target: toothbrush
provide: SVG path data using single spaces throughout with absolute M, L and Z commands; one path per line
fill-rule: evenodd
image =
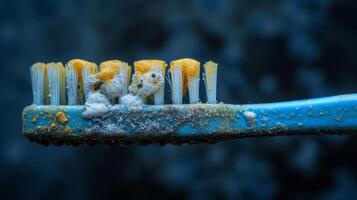
M 23 112 L 23 131 L 25 136 L 31 140 L 46 145 L 51 144 L 58 145 L 67 144 L 71 145 L 100 143 L 108 145 L 119 144 L 125 145 L 134 144 L 166 144 L 199 143 L 203 142 L 212 143 L 222 140 L 249 137 L 265 136 L 294 135 L 353 134 L 357 129 L 357 94 L 353 94 L 286 102 L 238 105 L 217 103 L 216 96 L 218 65 L 212 61 L 204 63 L 204 79 L 208 103 L 200 103 L 198 94 L 200 62 L 191 59 L 181 59 L 171 62 L 168 76 L 170 81 L 173 104 L 163 104 L 161 87 L 154 92 L 155 105 L 124 104 L 120 101 L 116 104 L 109 106 L 109 111 L 92 118 L 83 118 L 83 113 L 86 109 L 86 105 L 63 105 L 63 88 L 67 87 L 67 104 L 72 103 L 84 104 L 85 97 L 78 95 L 85 90 L 79 87 L 77 94 L 73 93 L 74 87 L 78 88 L 76 84 L 81 85 L 78 75 L 81 70 L 77 71 L 77 76 L 69 75 L 70 71 L 67 69 L 67 86 L 63 82 L 64 73 L 60 76 L 56 73 L 48 73 L 53 64 L 36 63 L 31 68 L 32 83 L 34 97 L 33 104 L 25 108 Z M 147 60 L 134 63 L 136 76 L 142 76 L 147 75 L 156 67 L 162 70 L 157 71 L 164 77 L 165 61 Z M 187 89 L 191 104 L 182 104 L 182 99 Z M 127 70 L 114 70 L 113 73 L 117 73 L 129 78 Z M 59 71 L 65 71 L 58 63 Z M 59 84 L 50 84 L 58 80 Z M 102 69 L 93 75 L 101 73 Z M 140 64 L 146 62 L 145 66 Z M 136 80 L 132 80 L 133 85 Z M 71 65 L 67 64 L 67 68 Z

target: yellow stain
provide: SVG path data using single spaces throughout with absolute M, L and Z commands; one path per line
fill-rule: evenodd
M 50 128 L 50 129 L 54 130 L 57 129 L 57 125 L 55 123 L 51 123 Z
M 170 72 L 172 72 L 175 67 L 182 67 L 183 71 L 183 75 L 189 77 L 194 77 L 198 75 L 199 70 L 200 66 L 200 62 L 197 61 L 193 59 L 189 58 L 185 58 L 181 59 L 175 60 L 170 63 Z
M 211 76 L 215 74 L 217 69 L 218 64 L 211 61 L 209 61 L 204 64 L 204 68 L 206 72 L 206 76 Z
M 96 73 L 98 68 L 96 64 L 85 60 L 79 59 L 72 59 L 67 63 L 67 67 L 71 66 L 76 71 L 78 78 L 78 96 L 81 101 L 82 101 L 84 94 L 83 93 L 83 81 L 82 72 L 84 68 L 89 69 L 89 72 L 92 74 Z M 82 103 L 84 102 L 80 102 Z
M 31 66 L 35 69 L 40 68 L 46 69 L 46 64 L 44 63 L 38 62 L 32 65 L 34 66 Z
M 139 74 L 140 75 L 144 74 L 151 70 L 153 67 L 160 66 L 164 72 L 167 66 L 166 62 L 162 60 L 138 60 L 140 61 L 135 61 L 134 64 L 135 73 Z
M 109 81 L 113 79 L 115 75 L 115 74 L 119 72 L 123 64 L 127 64 L 119 60 L 107 60 L 109 61 L 105 61 L 100 64 L 100 73 L 98 74 L 98 78 L 103 81 Z M 127 75 L 129 79 L 128 80 L 130 79 L 131 71 L 131 69 L 129 65 L 128 64 L 127 71 Z
M 188 80 L 188 78 L 193 78 L 199 75 L 200 63 L 200 62 L 190 58 L 184 58 L 176 60 L 175 60 L 170 63 L 170 73 L 172 73 L 173 69 L 177 67 L 181 67 L 182 68 L 183 86 L 183 94 L 184 96 L 187 92 Z
M 57 114 L 56 112 L 56 117 L 58 121 L 62 124 L 66 124 L 68 121 L 68 119 L 66 115 L 62 112 L 58 112 Z

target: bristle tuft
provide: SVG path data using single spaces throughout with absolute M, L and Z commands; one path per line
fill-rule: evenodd
M 49 86 L 49 100 L 51 105 L 56 105 L 65 104 L 65 69 L 62 63 L 48 63 L 47 66 L 48 88 Z
M 128 64 L 128 63 L 123 62 L 123 64 L 121 66 L 120 70 L 120 74 L 125 78 L 124 81 L 123 85 L 124 89 L 122 95 L 123 96 L 127 94 L 128 92 L 128 88 L 130 81 L 131 74 L 129 73 L 131 73 L 131 69 L 129 65 Z M 120 96 L 119 99 L 121 98 Z
M 163 78 L 164 76 L 164 83 L 162 87 L 156 92 L 155 91 L 154 98 L 154 104 L 156 105 L 160 105 L 164 104 L 164 100 L 165 86 L 165 65 L 164 67 L 158 66 L 156 67 L 160 67 L 162 75 Z
M 85 64 L 81 72 L 83 81 L 83 91 L 85 100 L 87 100 L 88 96 L 89 96 L 90 88 L 90 76 L 93 74 L 98 72 L 98 68 L 96 64 L 92 63 L 89 63 Z
M 33 95 L 33 103 L 37 105 L 43 105 L 46 103 L 46 99 L 48 95 L 47 90 L 48 92 L 46 80 L 48 79 L 46 77 L 47 71 L 46 67 L 47 68 L 46 64 L 42 63 L 35 63 L 31 68 L 31 76 Z
M 84 99 L 88 97 L 89 89 L 89 79 L 90 75 L 97 72 L 98 68 L 96 64 L 84 60 L 78 59 L 72 59 L 66 64 L 67 82 L 68 105 L 77 105 L 84 104 Z
M 183 92 L 183 82 L 182 71 L 182 67 L 178 66 L 176 67 L 174 67 L 171 72 L 171 77 L 172 83 L 171 81 L 172 91 L 172 103 L 175 104 L 182 104 Z
M 199 94 L 200 76 L 200 69 L 198 65 L 198 71 L 196 75 L 191 77 L 192 76 L 188 76 L 187 78 L 188 82 L 189 98 L 190 104 L 192 104 L 199 103 L 200 99 L 199 98 Z
M 207 97 L 207 103 L 212 104 L 218 103 L 217 102 L 216 98 L 217 86 L 217 69 L 218 65 L 215 63 L 211 61 L 204 63 L 205 77 L 205 82 Z
M 66 79 L 67 87 L 68 105 L 77 105 L 78 103 L 77 99 L 78 93 L 78 78 L 77 72 L 73 67 L 71 64 L 67 64 L 66 69 Z
M 129 93 L 128 89 L 131 82 L 131 66 L 124 62 L 119 60 L 110 60 L 101 63 L 100 68 L 94 63 L 79 59 L 71 59 L 64 68 L 63 63 L 36 63 L 31 68 L 31 73 L 33 93 L 33 104 L 44 105 L 48 104 L 55 105 L 83 105 L 90 95 L 91 85 L 94 79 L 100 80 L 109 84 L 117 74 L 124 77 L 123 86 L 122 90 L 110 98 L 114 104 L 118 102 L 117 97 L 121 98 Z M 169 72 L 166 76 L 166 68 L 167 64 L 162 60 L 142 60 L 134 62 L 135 74 L 144 75 L 155 67 L 161 68 L 162 76 L 167 78 L 170 86 L 172 104 L 183 104 L 183 97 L 188 93 L 189 104 L 195 104 L 200 102 L 200 62 L 189 58 L 183 58 L 171 62 Z M 204 72 L 203 77 L 207 94 L 207 103 L 213 104 L 217 102 L 216 96 L 217 90 L 217 64 L 211 61 L 204 63 Z M 157 91 L 142 99 L 145 103 L 153 103 L 156 105 L 161 105 L 165 104 L 165 79 L 163 84 Z M 91 76 L 96 73 L 95 77 Z

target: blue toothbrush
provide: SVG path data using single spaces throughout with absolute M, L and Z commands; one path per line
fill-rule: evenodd
M 139 109 L 122 106 L 118 106 L 110 115 L 103 119 L 85 120 L 81 116 L 84 106 L 27 106 L 23 113 L 23 128 L 25 136 L 34 141 L 44 144 L 93 144 L 97 143 L 114 144 L 146 144 L 153 143 L 162 144 L 169 143 L 178 144 L 185 143 L 216 142 L 220 140 L 247 137 L 289 135 L 302 135 L 347 134 L 357 132 L 357 94 L 350 94 L 323 98 L 277 103 L 238 105 L 222 104 L 168 105 L 146 105 Z
M 47 145 L 52 144 L 57 145 L 68 144 L 73 145 L 102 143 L 107 145 L 118 144 L 126 145 L 131 144 L 166 144 L 199 143 L 203 142 L 214 143 L 221 140 L 248 137 L 264 136 L 295 135 L 353 134 L 357 129 L 357 94 L 342 95 L 330 97 L 275 103 L 236 105 L 219 103 L 215 104 L 215 92 L 207 95 L 210 102 L 206 104 L 200 103 L 183 104 L 179 103 L 168 105 L 140 105 L 114 104 L 104 113 L 97 116 L 87 117 L 83 115 L 90 108 L 96 106 L 102 108 L 98 101 L 88 106 L 91 96 L 85 93 L 83 99 L 88 95 L 86 105 L 57 105 L 62 101 L 66 101 L 60 96 L 64 94 L 60 73 L 56 75 L 57 79 L 48 75 L 50 70 L 57 69 L 57 73 L 65 71 L 60 65 L 50 69 L 37 64 L 37 71 L 32 72 L 33 76 L 34 104 L 25 108 L 23 112 L 23 134 L 32 141 Z M 171 83 L 171 89 L 175 91 L 183 89 L 178 87 L 182 84 Z M 205 66 L 206 91 L 209 80 L 217 81 L 208 78 L 207 66 Z M 52 95 L 44 95 L 46 90 L 57 92 L 55 99 Z M 47 96 L 51 96 L 50 102 L 54 105 L 38 105 L 45 104 Z M 196 89 L 188 93 L 197 101 L 198 96 L 192 95 Z M 173 101 L 180 101 L 181 96 L 175 95 Z M 153 98 L 160 101 L 161 93 Z M 70 83 L 67 76 L 67 94 Z M 47 73 L 48 78 L 44 81 L 43 76 Z M 46 89 L 46 84 L 51 83 L 50 87 Z M 147 84 L 144 82 L 139 80 L 139 84 Z M 184 73 L 180 72 L 175 75 L 184 75 Z M 76 91 L 77 98 L 81 93 Z M 76 98 L 72 98 L 72 102 L 76 102 Z M 127 70 L 121 70 L 125 75 Z M 173 75 L 171 79 L 178 79 Z M 181 62 L 179 66 L 185 66 Z M 137 72 L 141 68 L 135 68 Z

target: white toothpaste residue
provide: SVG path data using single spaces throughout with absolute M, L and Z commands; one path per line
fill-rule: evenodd
M 246 120 L 249 125 L 249 126 L 254 127 L 256 124 L 256 117 L 257 117 L 256 113 L 255 113 L 251 111 L 245 111 L 243 114 Z
M 112 112 L 113 106 L 111 100 L 116 98 L 121 97 L 119 103 L 126 106 L 137 107 L 144 105 L 144 101 L 148 96 L 152 95 L 159 90 L 164 86 L 164 78 L 159 68 L 153 68 L 152 70 L 142 75 L 136 74 L 133 75 L 133 80 L 129 88 L 129 94 L 122 96 L 126 90 L 125 86 L 125 78 L 121 74 L 117 73 L 112 80 L 108 81 L 104 81 L 99 79 L 97 74 L 92 75 L 90 79 L 90 86 L 91 90 L 88 98 L 85 104 L 84 112 L 82 113 L 82 117 L 87 119 L 100 117 L 103 118 Z

